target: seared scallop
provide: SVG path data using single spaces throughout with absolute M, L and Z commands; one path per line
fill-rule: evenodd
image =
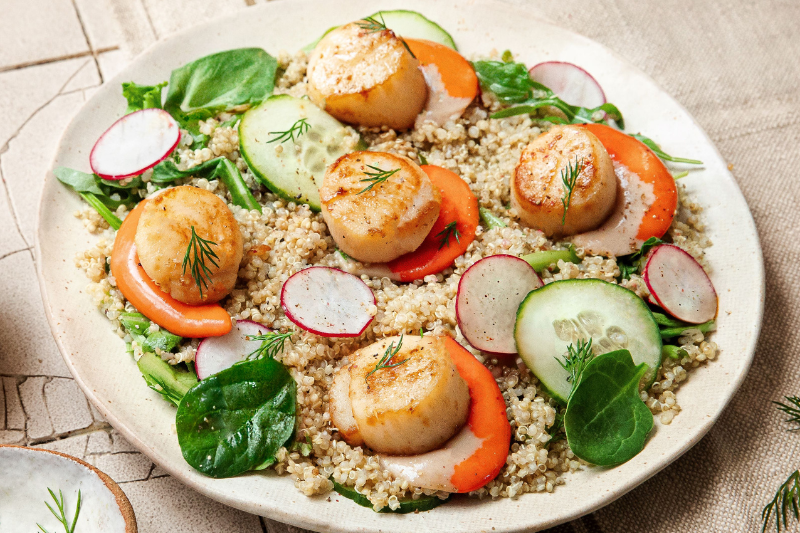
M 317 44 L 310 56 L 307 70 L 308 94 L 314 102 L 335 117 L 345 122 L 366 126 L 387 126 L 394 129 L 407 129 L 412 127 L 417 116 L 424 107 L 427 97 L 427 87 L 418 62 L 408 50 L 402 41 L 390 30 L 374 30 L 364 27 L 366 22 L 345 24 L 329 33 Z
M 383 152 L 354 152 L 343 156 L 327 168 L 320 192 L 322 214 L 330 232 L 338 247 L 348 255 L 362 262 L 388 262 L 419 247 L 432 228 L 439 214 L 441 201 L 440 195 L 425 172 L 416 164 L 407 158 Z
M 226 204 L 218 197 L 209 191 L 189 186 L 181 186 L 169 189 L 146 202 L 137 227 L 135 242 L 140 263 L 147 274 L 160 288 L 179 301 L 193 305 L 218 301 L 231 291 L 235 283 L 243 253 L 243 239 L 237 222 Z M 189 263 L 195 264 L 194 249 L 189 247 L 200 243 L 200 239 L 208 242 L 207 246 L 217 257 L 200 254 L 200 263 L 209 268 L 195 279 L 190 264 L 183 265 L 189 249 Z
M 551 236 L 559 237 L 583 232 L 596 228 L 605 221 L 614 208 L 616 197 L 617 182 L 611 160 L 606 150 L 594 134 L 579 126 L 555 126 L 531 142 L 523 151 L 511 182 L 511 200 L 522 222 Z M 567 192 L 561 175 L 568 174 L 568 165 L 581 168 L 569 201 L 569 205 L 563 225 L 564 206 L 562 202 Z
M 387 338 L 362 349 L 351 355 L 349 365 L 340 369 L 334 379 L 330 408 L 332 422 L 346 441 L 352 445 L 364 445 L 377 452 L 402 455 L 423 453 L 440 447 L 454 435 L 466 422 L 470 400 L 468 385 L 458 372 L 449 354 L 443 337 L 431 337 L 403 336 Z M 388 349 L 391 356 L 383 365 L 397 365 L 376 368 Z M 349 397 L 342 392 L 349 380 Z

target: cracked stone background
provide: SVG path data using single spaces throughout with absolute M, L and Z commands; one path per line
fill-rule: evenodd
M 765 326 L 750 377 L 710 434 L 676 463 L 633 492 L 600 511 L 552 531 L 562 533 L 599 532 L 758 531 L 760 510 L 776 486 L 794 469 L 800 440 L 786 433 L 769 401 L 800 393 L 798 372 L 787 357 L 800 345 L 800 309 L 790 304 L 800 299 L 796 277 L 797 229 L 800 225 L 800 186 L 796 176 L 800 163 L 800 42 L 795 31 L 800 23 L 800 2 L 794 0 L 739 1 L 609 0 L 601 3 L 578 0 L 515 0 L 518 5 L 537 11 L 560 25 L 601 42 L 649 74 L 696 117 L 730 164 L 753 212 L 764 248 L 768 287 Z M 0 273 L 0 444 L 19 444 L 62 451 L 93 463 L 117 481 L 133 503 L 141 533 L 271 532 L 296 533 L 300 530 L 222 506 L 182 486 L 124 441 L 88 403 L 71 378 L 52 339 L 42 308 L 32 252 L 36 214 L 41 187 L 62 130 L 95 90 L 151 43 L 187 26 L 267 0 L 1 0 L 0 15 Z M 365 13 L 376 10 L 376 2 L 365 2 Z

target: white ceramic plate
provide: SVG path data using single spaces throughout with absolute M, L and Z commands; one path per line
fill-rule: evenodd
M 380 4 L 355 1 L 293 0 L 257 6 L 188 30 L 153 46 L 94 95 L 66 130 L 53 163 L 88 171 L 88 154 L 95 140 L 126 108 L 120 92 L 120 82 L 156 83 L 168 79 L 171 69 L 207 54 L 236 47 L 259 46 L 271 52 L 300 49 L 332 25 L 358 19 L 380 8 L 418 10 L 450 31 L 465 56 L 512 49 L 529 66 L 545 60 L 566 60 L 582 65 L 596 77 L 610 99 L 623 111 L 629 131 L 647 133 L 671 153 L 704 160 L 705 168 L 682 180 L 705 210 L 704 216 L 713 246 L 708 251 L 713 281 L 719 293 L 719 327 L 714 339 L 722 349 L 718 360 L 692 372 L 677 394 L 682 411 L 668 427 L 656 423 L 656 430 L 642 453 L 623 465 L 612 469 L 588 468 L 571 476 L 551 494 L 533 494 L 493 501 L 459 498 L 428 513 L 404 515 L 376 514 L 341 497 L 307 498 L 295 489 L 290 478 L 261 473 L 220 480 L 209 479 L 192 470 L 182 459 L 174 427 L 175 410 L 146 387 L 135 364 L 84 291 L 88 281 L 74 266 L 74 254 L 89 247 L 92 239 L 73 215 L 80 205 L 79 198 L 48 175 L 41 203 L 36 251 L 42 290 L 53 333 L 69 367 L 82 389 L 115 428 L 160 466 L 195 490 L 231 506 L 306 528 L 329 531 L 502 531 L 537 530 L 569 520 L 602 507 L 643 482 L 688 450 L 708 431 L 744 378 L 752 358 L 762 316 L 764 285 L 762 258 L 754 224 L 746 204 L 724 161 L 692 117 L 643 73 L 597 43 L 535 18 L 519 6 L 482 2 L 468 3 L 452 0 L 387 0 Z

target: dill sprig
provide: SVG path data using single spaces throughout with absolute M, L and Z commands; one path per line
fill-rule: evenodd
M 457 221 L 453 221 L 446 225 L 444 229 L 435 236 L 440 238 L 440 245 L 438 249 L 440 250 L 449 244 L 449 240 L 451 236 L 455 237 L 456 241 L 460 244 L 460 233 L 457 227 Z
M 370 177 L 360 180 L 362 182 L 371 182 L 370 185 L 365 188 L 356 194 L 362 194 L 372 189 L 376 185 L 385 181 L 400 170 L 400 168 L 389 170 L 385 170 L 373 165 L 366 165 L 373 171 L 364 171 L 363 173 Z
M 269 135 L 277 135 L 267 143 L 278 142 L 282 143 L 288 140 L 294 141 L 302 135 L 306 133 L 311 127 L 306 118 L 301 118 L 294 123 L 287 131 L 281 131 L 269 132 Z
M 788 512 L 790 509 L 796 520 L 800 520 L 800 503 L 799 499 L 800 491 L 800 470 L 796 470 L 780 485 L 773 499 L 766 505 L 761 514 L 762 522 L 762 533 L 766 530 L 768 523 L 773 512 L 775 513 L 775 523 L 778 533 L 784 528 L 788 528 Z
M 184 275 L 188 266 L 199 290 L 201 299 L 203 296 L 203 288 L 207 289 L 211 280 L 211 271 L 206 263 L 209 262 L 214 266 L 218 268 L 218 263 L 216 262 L 219 258 L 215 252 L 211 249 L 211 245 L 218 246 L 215 242 L 201 238 L 197 234 L 194 226 L 191 226 L 192 235 L 182 263 L 183 273 Z
M 365 377 L 366 382 L 370 376 L 377 371 L 383 369 L 396 367 L 408 361 L 408 359 L 405 359 L 396 363 L 391 364 L 387 364 L 393 357 L 399 353 L 402 345 L 404 334 L 401 335 L 396 348 L 393 341 L 387 349 L 382 357 L 376 365 Z
M 562 219 L 562 224 L 564 226 L 567 212 L 570 205 L 572 195 L 578 178 L 583 169 L 584 163 L 584 159 L 578 159 L 576 155 L 575 165 L 568 161 L 567 167 L 561 170 L 561 176 L 564 192 L 564 196 L 562 199 L 562 204 L 564 208 Z
M 784 398 L 792 405 L 788 405 L 781 402 L 772 402 L 777 405 L 779 410 L 785 413 L 790 417 L 785 420 L 788 422 L 798 424 L 798 427 L 790 428 L 789 431 L 796 431 L 800 430 L 800 397 L 795 396 L 789 397 L 788 396 Z
M 594 356 L 592 349 L 592 339 L 585 341 L 581 339 L 577 343 L 577 347 L 570 343 L 567 348 L 567 354 L 560 359 L 556 357 L 557 362 L 570 374 L 567 378 L 567 381 L 572 384 L 572 389 L 570 397 L 580 381 L 583 372 L 588 364 Z
M 45 503 L 53 515 L 63 526 L 66 533 L 74 533 L 76 525 L 81 509 L 82 501 L 81 492 L 79 489 L 74 517 L 70 525 L 65 508 L 65 503 L 63 494 L 60 489 L 58 498 L 52 489 L 48 488 L 48 491 L 53 499 L 58 510 L 58 514 L 46 500 Z M 44 527 L 37 523 L 37 525 L 42 533 L 48 533 Z
M 259 335 L 247 336 L 247 340 L 258 341 L 263 342 L 258 348 L 246 356 L 246 360 L 260 359 L 264 357 L 273 358 L 279 353 L 284 350 L 286 340 L 291 339 L 292 332 L 283 333 L 275 332 L 267 332 L 269 333 Z
M 356 22 L 357 26 L 361 29 L 366 31 L 369 33 L 374 33 L 384 31 L 388 29 L 386 25 L 381 12 L 377 13 L 380 20 L 377 19 L 373 16 L 366 17 L 360 21 Z M 416 58 L 404 39 L 398 36 L 398 38 L 412 57 Z

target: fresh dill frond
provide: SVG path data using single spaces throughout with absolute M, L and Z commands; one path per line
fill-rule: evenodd
M 796 431 L 800 430 L 800 397 L 795 396 L 789 397 L 788 396 L 784 398 L 792 405 L 788 405 L 781 402 L 772 402 L 777 405 L 779 410 L 785 413 L 790 417 L 786 419 L 786 422 L 798 424 L 798 427 L 790 428 L 789 431 Z
M 220 259 L 210 246 L 218 246 L 215 242 L 201 238 L 197 234 L 194 226 L 191 226 L 192 235 L 182 263 L 183 273 L 184 275 L 188 266 L 191 274 L 194 279 L 199 290 L 201 299 L 203 296 L 203 288 L 207 289 L 212 280 L 210 267 L 205 263 L 209 262 L 215 267 L 220 267 L 216 261 Z
M 281 131 L 269 132 L 269 135 L 275 135 L 277 136 L 266 142 L 270 143 L 277 142 L 282 143 L 288 140 L 294 141 L 302 135 L 306 133 L 311 127 L 306 118 L 301 118 L 294 123 L 287 131 Z
M 63 526 L 66 533 L 74 533 L 77 521 L 81 510 L 82 501 L 81 490 L 78 491 L 76 507 L 74 516 L 70 524 L 65 507 L 64 495 L 60 489 L 58 498 L 52 489 L 48 488 L 48 491 L 55 503 L 58 512 L 51 506 L 49 502 L 45 501 L 45 503 L 53 515 Z M 37 525 L 42 533 L 48 533 L 44 527 L 37 523 Z
M 440 238 L 440 245 L 438 249 L 440 250 L 449 244 L 449 240 L 451 236 L 455 237 L 456 241 L 460 244 L 460 233 L 457 227 L 457 221 L 453 221 L 446 225 L 444 229 L 435 236 Z
M 417 156 L 420 162 L 420 165 L 428 165 L 428 162 L 426 157 L 425 156 L 422 152 L 417 152 Z
M 574 165 L 568 161 L 567 167 L 561 170 L 561 176 L 563 187 L 564 195 L 562 199 L 562 204 L 564 208 L 562 219 L 562 225 L 564 225 L 568 209 L 570 205 L 572 195 L 578 178 L 584 167 L 584 158 L 578 159 L 576 155 L 575 163 Z
M 270 332 L 265 334 L 250 336 L 246 336 L 247 340 L 258 341 L 263 342 L 258 348 L 246 356 L 246 360 L 260 359 L 264 357 L 273 358 L 279 353 L 284 350 L 286 340 L 291 339 L 292 332 L 283 333 L 275 332 Z
M 796 470 L 780 485 L 774 497 L 764 508 L 761 515 L 762 521 L 762 533 L 764 533 L 767 527 L 773 511 L 775 515 L 775 524 L 778 533 L 782 532 L 782 528 L 788 528 L 789 510 L 794 516 L 795 520 L 800 520 L 800 470 Z
M 385 181 L 400 170 L 400 168 L 389 170 L 385 170 L 373 165 L 366 165 L 373 171 L 364 171 L 363 173 L 370 177 L 360 180 L 362 182 L 371 182 L 370 185 L 365 188 L 356 194 L 362 194 L 372 189 L 376 185 Z
M 384 31 L 388 29 L 386 25 L 381 12 L 378 13 L 379 20 L 372 16 L 367 17 L 356 23 L 359 28 L 368 32 L 369 33 L 374 33 Z M 413 57 L 416 59 L 416 57 L 409 47 L 405 40 L 398 36 L 398 38 L 409 53 Z
M 572 384 L 572 390 L 570 396 L 577 386 L 580 381 L 583 372 L 588 364 L 594 356 L 592 349 L 592 339 L 585 341 L 581 339 L 577 343 L 577 347 L 570 343 L 567 348 L 567 354 L 560 359 L 556 357 L 557 362 L 570 374 L 567 378 L 567 381 Z
M 399 353 L 402 345 L 404 334 L 401 335 L 396 348 L 393 341 L 387 349 L 382 357 L 376 365 L 365 377 L 366 382 L 370 376 L 377 371 L 383 369 L 396 367 L 408 361 L 407 359 L 391 364 L 387 364 L 393 357 Z

